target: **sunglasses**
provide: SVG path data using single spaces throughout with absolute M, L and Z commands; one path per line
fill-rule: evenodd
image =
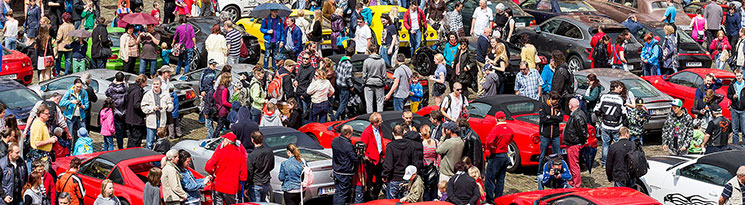
M 310 58 L 306 58 L 304 57 L 301 59 L 306 60 L 310 60 Z
M 453 89 L 456 91 L 461 91 L 463 89 Z

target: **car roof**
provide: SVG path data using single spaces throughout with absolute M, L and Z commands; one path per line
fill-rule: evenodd
M 705 68 L 690 68 L 681 71 L 679 72 L 683 72 L 686 71 L 695 73 L 703 77 L 704 76 L 710 73 L 714 75 L 715 77 L 720 78 L 735 78 L 735 77 L 734 73 L 722 70 L 717 69 Z
M 479 102 L 488 104 L 493 106 L 487 114 L 494 115 L 497 111 L 495 110 L 502 110 L 505 114 L 507 119 L 512 119 L 512 115 L 515 114 L 515 115 L 526 114 L 522 113 L 514 114 L 516 113 L 511 113 L 502 106 L 505 105 L 510 104 L 513 102 L 523 102 L 525 101 L 538 102 L 528 97 L 509 94 L 503 94 L 499 95 L 484 97 L 473 100 L 473 102 Z M 540 107 L 537 105 L 531 113 L 536 113 Z
M 161 155 L 160 153 L 144 148 L 135 148 L 131 149 L 127 149 L 111 152 L 102 153 L 97 157 L 99 158 L 107 160 L 117 165 L 119 162 L 131 159 L 151 156 L 156 155 Z
M 13 79 L 0 79 L 0 91 L 3 91 L 16 89 L 20 89 L 27 88 L 17 81 Z
M 403 111 L 383 111 L 385 112 L 380 112 L 382 119 L 386 120 L 401 119 L 402 119 L 402 115 Z M 368 113 L 366 114 L 360 115 L 355 118 L 356 119 L 368 120 L 372 113 Z M 413 117 L 421 117 L 421 116 L 415 113 L 413 113 Z
M 593 15 L 585 14 L 572 14 L 568 15 L 563 15 L 554 18 L 560 18 L 573 23 L 578 24 L 584 25 L 584 27 L 597 27 L 602 25 L 606 28 L 625 28 L 624 26 L 617 22 L 605 17 Z
M 295 144 L 299 147 L 311 149 L 323 149 L 323 147 L 317 142 L 305 134 L 295 129 L 281 126 L 265 126 L 258 128 L 260 132 L 267 136 L 271 136 L 284 134 L 289 133 L 294 133 L 298 137 Z M 274 149 L 282 149 L 286 147 L 271 147 Z
M 697 159 L 698 163 L 714 165 L 725 169 L 734 175 L 739 167 L 745 165 L 745 159 L 741 156 L 745 155 L 745 150 L 730 150 L 726 151 L 718 152 L 711 154 L 705 155 Z
M 596 75 L 597 77 L 602 78 L 602 77 L 620 79 L 640 79 L 636 75 L 630 72 L 621 69 L 603 68 L 595 68 L 593 69 L 587 69 L 575 72 L 574 75 L 580 75 L 585 76 L 591 73 Z

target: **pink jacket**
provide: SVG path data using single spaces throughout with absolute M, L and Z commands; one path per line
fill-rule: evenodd
M 111 108 L 103 108 L 100 112 L 100 122 L 101 130 L 100 134 L 104 136 L 113 136 L 115 132 L 114 119 L 113 112 Z
M 718 38 L 713 39 L 710 45 L 710 49 L 713 50 L 712 56 L 712 60 L 713 59 L 719 54 L 720 50 L 731 50 L 732 48 L 726 36 L 721 40 Z

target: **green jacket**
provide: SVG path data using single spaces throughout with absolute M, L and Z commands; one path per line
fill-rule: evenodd
M 700 146 L 704 143 L 703 142 L 705 136 L 703 132 L 699 129 L 697 129 L 693 131 L 693 137 L 691 140 L 690 147 L 688 148 L 688 152 L 692 154 L 703 154 L 703 152 L 702 148 L 696 146 Z
M 87 11 L 83 11 L 82 15 L 81 15 L 84 20 L 84 27 L 86 30 L 90 30 L 94 28 L 95 26 L 95 21 L 96 17 L 94 12 L 93 11 L 89 11 L 85 10 Z
M 251 82 L 250 85 L 250 95 L 252 102 L 251 106 L 255 109 L 260 110 L 262 110 L 264 105 L 266 102 L 266 92 L 262 87 L 260 82 L 254 78 Z
M 407 185 L 408 189 L 408 193 L 403 197 L 401 201 L 403 202 L 410 203 L 421 202 L 423 201 L 423 197 L 424 187 L 423 182 L 420 176 L 416 175 L 418 176 L 415 176 L 415 180 L 413 182 L 409 181 Z
M 464 141 L 459 137 L 451 137 L 444 141 L 437 147 L 436 152 L 441 155 L 442 155 L 442 159 L 440 165 L 440 174 L 447 176 L 451 176 L 455 174 L 454 167 L 455 164 L 462 159 L 462 154 L 464 146 Z

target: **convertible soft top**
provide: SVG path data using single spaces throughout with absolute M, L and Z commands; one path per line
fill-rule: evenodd
M 113 163 L 113 164 L 117 164 L 122 161 L 137 158 L 150 156 L 157 155 L 161 155 L 160 153 L 144 148 L 134 148 L 130 149 L 126 149 L 112 152 L 107 152 L 102 154 L 97 157 L 107 160 Z
M 714 165 L 721 167 L 727 170 L 731 174 L 735 175 L 739 166 L 745 165 L 745 158 L 741 157 L 745 155 L 745 150 L 731 150 L 727 151 L 719 152 L 703 156 L 698 159 L 698 163 Z

